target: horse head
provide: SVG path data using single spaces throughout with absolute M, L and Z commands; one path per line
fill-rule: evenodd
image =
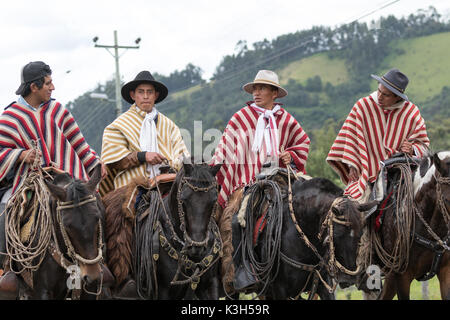
M 441 151 L 424 157 L 414 175 L 413 181 L 414 189 L 414 200 L 419 212 L 440 238 L 445 237 L 450 227 L 448 222 L 450 211 L 450 151 Z
M 81 274 L 80 275 L 81 279 L 87 284 L 93 283 L 99 280 L 101 275 L 101 269 L 100 262 L 102 258 L 102 228 L 101 223 L 102 217 L 102 213 L 98 198 L 96 196 L 96 188 L 101 178 L 101 166 L 99 165 L 94 169 L 90 180 L 86 183 L 76 179 L 72 179 L 67 173 L 57 175 L 52 183 L 46 180 L 46 184 L 53 198 L 51 207 L 53 211 L 54 223 L 58 225 L 54 229 L 60 231 L 60 241 L 59 246 L 65 246 L 74 263 L 79 265 Z
M 206 251 L 209 238 L 209 228 L 211 216 L 218 197 L 218 190 L 215 176 L 220 169 L 221 165 L 210 166 L 206 164 L 194 164 L 184 163 L 183 168 L 183 172 L 175 182 L 177 189 L 178 213 L 181 221 L 182 229 L 184 224 L 185 249 L 189 257 L 196 259 L 202 258 Z

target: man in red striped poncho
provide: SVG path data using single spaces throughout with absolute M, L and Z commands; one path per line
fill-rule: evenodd
M 224 208 L 230 195 L 238 188 L 249 184 L 254 181 L 255 177 L 261 170 L 262 165 L 269 161 L 278 163 L 281 168 L 291 164 L 297 172 L 304 173 L 309 150 L 310 140 L 298 122 L 284 109 L 280 103 L 276 103 L 275 99 L 287 96 L 287 91 L 279 85 L 277 75 L 273 71 L 261 70 L 256 76 L 254 81 L 243 86 L 244 90 L 253 95 L 254 101 L 247 102 L 245 106 L 233 115 L 227 125 L 212 160 L 213 164 L 224 163 L 216 177 L 221 189 L 218 200 L 219 204 Z
M 370 184 L 374 183 L 381 168 L 380 161 L 386 160 L 396 153 L 401 152 L 419 157 L 423 156 L 429 146 L 429 141 L 424 120 L 421 115 L 417 106 L 410 102 L 404 92 L 409 81 L 407 77 L 397 69 L 392 69 L 381 77 L 372 75 L 379 83 L 377 91 L 357 101 L 344 123 L 333 144 L 326 160 L 339 175 L 342 181 L 347 186 L 344 193 L 361 202 L 367 201 L 371 191 Z
M 217 216 L 221 235 L 223 242 L 223 253 L 221 269 L 222 279 L 227 292 L 231 289 L 234 276 L 234 265 L 232 261 L 233 250 L 231 235 L 231 220 L 242 200 L 243 187 L 252 183 L 264 164 L 270 162 L 281 167 L 292 166 L 296 172 L 304 173 L 309 150 L 310 139 L 300 125 L 275 99 L 287 96 L 287 91 L 280 86 L 277 75 L 273 71 L 262 70 L 257 73 L 254 81 L 243 86 L 246 92 L 252 94 L 254 100 L 249 102 L 232 116 L 227 125 L 213 157 L 212 164 L 224 163 L 216 176 L 217 181 L 221 188 L 219 194 Z
M 52 81 L 50 66 L 41 61 L 29 62 L 23 67 L 21 77 L 21 85 L 15 93 L 19 95 L 18 101 L 10 104 L 4 111 L 0 117 L 0 183 L 1 187 L 0 222 L 0 252 L 5 252 L 5 215 L 4 211 L 7 201 L 18 189 L 25 180 L 26 174 L 36 159 L 43 168 L 52 166 L 66 172 L 76 179 L 89 180 L 89 172 L 101 162 L 95 152 L 86 142 L 72 114 L 62 105 L 51 98 L 52 92 L 55 88 Z M 4 256 L 0 254 L 0 268 L 2 267 Z M 102 165 L 102 175 L 106 175 L 106 168 Z M 0 293 L 2 293 L 2 280 L 0 280 Z

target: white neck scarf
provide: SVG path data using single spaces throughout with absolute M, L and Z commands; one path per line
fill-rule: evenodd
M 260 114 L 260 115 L 257 121 L 255 137 L 252 147 L 252 151 L 256 152 L 261 150 L 262 146 L 262 141 L 264 137 L 267 153 L 267 155 L 278 157 L 279 153 L 278 149 L 279 145 L 278 129 L 275 120 L 274 113 L 280 110 L 280 106 L 276 105 L 272 110 L 268 110 L 257 106 L 254 103 L 250 106 Z M 267 126 L 264 119 L 269 119 L 268 124 Z
M 157 139 L 157 132 L 156 127 L 155 120 L 157 116 L 158 112 L 154 106 L 152 111 L 146 114 L 142 124 L 139 141 L 141 150 L 151 152 L 159 152 L 158 144 Z M 153 171 L 155 171 L 155 175 L 159 174 L 159 165 L 153 165 L 147 164 L 147 170 L 150 174 L 151 177 L 153 177 Z M 153 166 L 154 170 L 151 170 Z

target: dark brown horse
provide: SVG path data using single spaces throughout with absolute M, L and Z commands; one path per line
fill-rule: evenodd
M 210 167 L 206 164 L 189 164 L 185 163 L 168 190 L 155 189 L 150 188 L 145 181 L 131 183 L 106 195 L 103 199 L 106 210 L 106 232 L 108 256 L 108 264 L 116 277 L 117 283 L 114 296 L 118 298 L 139 299 L 183 299 L 191 288 L 199 299 L 218 299 L 219 295 L 220 282 L 217 263 L 222 247 L 217 225 L 211 215 L 216 202 L 218 193 L 215 175 L 221 166 Z
M 63 299 L 68 297 L 94 299 L 100 294 L 103 284 L 103 273 L 101 265 L 102 255 L 102 231 L 103 205 L 96 191 L 96 187 L 101 178 L 100 165 L 93 170 L 92 178 L 87 183 L 70 177 L 67 173 L 54 174 L 54 180 L 44 180 L 50 192 L 49 205 L 49 220 L 41 218 L 48 213 L 38 209 L 35 214 L 35 223 L 49 221 L 48 226 L 46 223 L 33 226 L 38 232 L 36 237 L 29 245 L 39 246 L 43 244 L 35 242 L 46 238 L 39 236 L 48 233 L 48 245 L 42 253 L 42 262 L 36 265 L 36 270 L 28 272 L 26 268 L 22 275 L 19 296 L 25 299 Z M 16 270 L 23 270 L 24 266 L 17 257 L 11 263 L 12 268 Z M 11 254 L 15 254 L 14 245 L 10 243 Z M 37 256 L 34 260 L 40 259 Z
M 450 256 L 449 249 L 450 227 L 450 151 L 444 151 L 425 156 L 413 173 L 412 183 L 413 187 L 412 206 L 408 210 L 408 216 L 411 220 L 411 230 L 402 236 L 396 227 L 397 223 L 401 218 L 396 208 L 397 201 L 403 201 L 399 197 L 395 198 L 395 190 L 385 204 L 386 208 L 380 229 L 382 242 L 388 255 L 393 253 L 395 244 L 399 236 L 406 238 L 409 247 L 407 251 L 397 250 L 405 255 L 403 265 L 398 268 L 387 268 L 384 263 L 378 260 L 386 275 L 384 285 L 380 294 L 380 299 L 392 299 L 396 293 L 399 299 L 409 299 L 411 282 L 415 279 L 419 280 L 427 280 L 437 275 L 440 285 L 441 299 L 450 299 Z M 374 214 L 379 215 L 379 210 Z M 377 255 L 378 259 L 382 253 Z

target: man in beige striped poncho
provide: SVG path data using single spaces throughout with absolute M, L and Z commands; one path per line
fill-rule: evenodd
M 102 182 L 100 186 L 100 192 L 102 196 L 113 190 L 126 185 L 134 178 L 140 176 L 152 177 L 159 174 L 159 167 L 164 160 L 168 160 L 169 164 L 176 168 L 181 167 L 183 156 L 189 157 L 189 153 L 182 139 L 180 130 L 172 121 L 157 110 L 154 105 L 162 101 L 168 94 L 168 88 L 163 84 L 155 80 L 149 71 L 142 71 L 134 79 L 123 86 L 121 92 L 123 99 L 132 104 L 129 109 L 104 129 L 101 158 L 108 168 L 108 175 Z

